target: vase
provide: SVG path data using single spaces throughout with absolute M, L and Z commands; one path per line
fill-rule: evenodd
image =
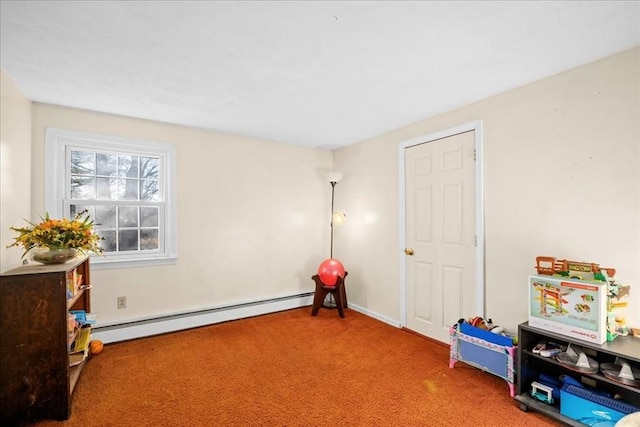
M 46 265 L 55 264 L 62 264 L 76 257 L 77 253 L 77 249 L 67 248 L 35 248 L 30 258 L 35 261 Z

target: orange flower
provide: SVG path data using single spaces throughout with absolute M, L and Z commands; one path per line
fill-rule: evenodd
M 64 219 L 50 219 L 48 212 L 39 224 L 34 224 L 28 221 L 31 226 L 22 228 L 10 227 L 10 229 L 19 233 L 14 242 L 6 247 L 21 246 L 24 248 L 23 258 L 30 249 L 38 247 L 59 248 L 69 248 L 76 249 L 83 253 L 92 252 L 99 254 L 103 254 L 103 250 L 99 245 L 99 241 L 104 239 L 93 232 L 93 222 L 88 215 L 84 216 L 87 212 L 87 209 L 78 213 L 73 220 Z

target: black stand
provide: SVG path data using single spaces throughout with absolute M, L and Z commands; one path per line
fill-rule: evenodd
M 335 299 L 337 309 L 341 318 L 344 318 L 344 309 L 348 308 L 347 305 L 347 300 L 344 280 L 349 273 L 345 271 L 344 278 L 338 276 L 335 286 L 327 286 L 323 283 L 318 275 L 312 276 L 312 280 L 314 280 L 316 284 L 316 290 L 315 290 L 313 306 L 311 315 L 315 317 L 321 307 L 331 308 L 333 307 L 327 307 L 323 304 L 327 295 L 332 295 Z

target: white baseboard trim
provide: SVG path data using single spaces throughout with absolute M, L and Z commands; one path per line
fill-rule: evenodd
M 400 321 L 381 315 L 380 314 L 351 303 L 348 303 L 348 308 L 366 315 L 375 319 L 383 322 L 400 329 L 401 325 Z
M 97 326 L 92 329 L 92 339 L 101 341 L 105 344 L 172 332 L 234 320 L 282 311 L 312 305 L 314 293 L 302 294 L 260 301 L 210 309 L 201 311 L 177 314 L 106 326 Z

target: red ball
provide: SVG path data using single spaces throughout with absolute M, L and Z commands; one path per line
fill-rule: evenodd
M 336 285 L 338 277 L 345 278 L 345 269 L 342 263 L 336 259 L 329 258 L 323 261 L 320 265 L 318 269 L 318 274 L 322 283 L 326 286 L 332 287 Z

